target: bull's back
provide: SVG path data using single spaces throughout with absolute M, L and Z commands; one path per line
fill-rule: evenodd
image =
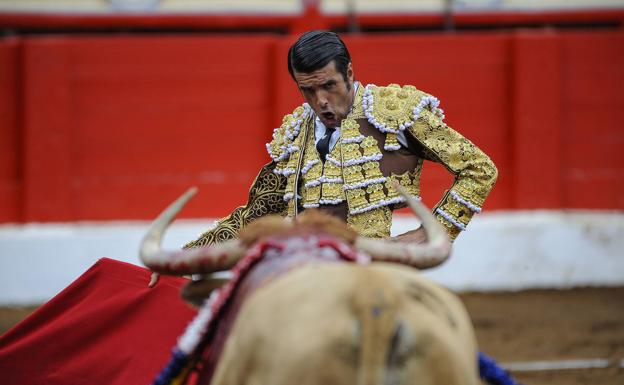
M 364 266 L 349 264 L 327 263 L 305 266 L 290 272 L 254 292 L 244 303 L 233 326 L 213 378 L 212 384 L 271 384 L 275 385 L 358 384 L 476 384 L 476 345 L 470 322 L 462 305 L 452 294 L 430 282 L 414 270 L 395 265 L 379 264 Z

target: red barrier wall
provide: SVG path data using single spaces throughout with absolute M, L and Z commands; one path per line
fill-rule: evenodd
M 21 90 L 20 55 L 20 41 L 13 39 L 9 39 L 0 42 L 0 223 L 18 221 L 22 218 L 22 206 L 21 191 L 22 184 L 21 169 L 22 143 L 20 133 Z
M 56 220 L 134 218 L 147 218 L 189 185 L 198 184 L 204 193 L 194 209 L 196 215 L 214 215 L 240 203 L 263 157 L 270 112 L 270 100 L 266 97 L 270 84 L 272 38 L 260 37 L 179 38 L 106 37 L 102 38 L 46 38 L 25 40 L 26 160 L 25 220 Z
M 269 160 L 263 148 L 282 116 L 302 101 L 285 67 L 286 50 L 294 38 L 266 35 L 153 36 L 37 37 L 0 41 L 0 222 L 92 220 L 150 218 L 189 185 L 199 185 L 201 192 L 184 213 L 185 218 L 223 216 L 244 201 L 250 184 L 260 166 Z M 499 168 L 499 181 L 487 203 L 486 209 L 529 208 L 581 208 L 624 209 L 624 161 L 621 149 L 624 138 L 624 33 L 618 31 L 584 32 L 529 31 L 451 34 L 402 34 L 345 36 L 353 58 L 356 77 L 364 82 L 412 84 L 439 97 L 445 110 L 448 124 L 463 133 L 491 156 Z M 431 205 L 453 181 L 443 168 L 435 165 L 424 168 L 423 197 Z

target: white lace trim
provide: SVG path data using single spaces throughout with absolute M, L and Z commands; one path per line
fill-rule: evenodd
M 332 157 L 328 154 L 326 157 L 326 160 L 335 165 L 339 167 L 343 166 L 342 165 L 342 163 L 338 160 Z
M 304 186 L 308 188 L 310 187 L 314 187 L 319 185 L 322 183 L 330 183 L 339 184 L 343 183 L 343 179 L 341 178 L 328 178 L 324 176 L 322 176 L 317 179 L 310 181 L 306 182 Z
M 308 116 L 311 109 L 307 103 L 303 103 L 303 108 L 304 110 L 300 117 L 295 111 L 292 115 L 296 120 L 290 121 L 290 125 L 285 127 L 285 137 L 280 148 L 283 152 L 277 156 L 273 154 L 270 147 L 270 143 L 266 144 L 267 151 L 272 159 L 277 162 L 281 161 L 289 157 L 293 153 L 300 150 L 299 147 L 293 145 L 292 142 L 299 134 L 302 124 Z M 276 128 L 273 132 L 273 139 L 275 140 L 277 133 L 280 128 Z M 291 143 L 287 143 L 289 140 Z
M 388 179 L 385 177 L 380 177 L 378 178 L 370 179 L 364 180 L 364 181 L 352 184 L 346 184 L 342 187 L 345 191 L 355 189 L 366 187 L 372 184 L 379 183 L 383 183 Z
M 304 204 L 303 207 L 307 209 L 310 208 L 317 208 L 321 205 L 336 205 L 340 203 L 344 202 L 344 199 L 339 199 L 331 200 L 321 199 L 318 204 L 316 203 L 312 203 Z
M 436 208 L 436 213 L 440 215 L 446 220 L 453 225 L 461 230 L 465 230 L 465 226 L 464 224 L 459 222 L 449 214 L 441 209 L 439 207 L 437 210 Z
M 357 214 L 361 213 L 380 208 L 386 206 L 400 203 L 405 202 L 405 198 L 401 196 L 386 200 L 383 200 L 375 204 L 359 208 L 360 209 L 351 210 L 350 214 Z M 415 198 L 419 199 L 421 198 L 417 197 Z
M 380 152 L 379 154 L 369 155 L 371 156 L 365 156 L 358 158 L 348 160 L 341 165 L 345 166 L 349 166 L 356 165 L 364 163 L 371 161 L 379 161 L 382 157 L 383 156 Z
M 320 162 L 318 159 L 314 159 L 306 163 L 306 165 L 301 169 L 301 173 L 302 175 L 307 173 L 312 167 Z
M 356 143 L 361 143 L 365 138 L 363 135 L 359 135 L 359 136 L 348 138 L 341 139 L 343 144 Z
M 276 162 L 278 162 L 285 159 L 289 157 L 291 155 L 287 152 L 282 152 L 279 156 L 275 156 L 271 151 L 270 143 L 267 143 L 266 146 L 267 151 L 271 158 Z M 285 146 L 281 146 L 282 150 L 285 150 Z
M 296 170 L 291 168 L 286 168 L 282 169 L 274 169 L 273 172 L 278 175 L 283 175 L 281 176 L 287 177 L 295 173 Z
M 476 213 L 480 213 L 482 209 L 479 207 L 461 197 L 459 194 L 452 190 L 451 189 L 450 194 L 454 200 L 462 204 L 467 207 L 472 211 Z
M 395 145 L 388 145 L 384 144 L 384 149 L 388 151 L 393 151 L 398 150 L 402 147 L 399 144 Z
M 324 199 L 320 199 L 319 202 L 320 204 L 329 205 L 336 205 L 340 203 L 345 201 L 345 199 L 343 198 L 337 198 L 339 199 L 332 200 Z
M 430 106 L 432 111 L 435 112 L 440 103 L 439 99 L 429 95 L 427 95 L 422 97 L 418 104 L 414 107 L 412 112 L 414 121 L 418 119 L 423 108 L 424 108 L 428 105 Z
M 299 119 L 290 123 L 290 126 L 293 130 L 289 130 L 288 126 L 286 127 L 285 134 L 286 138 L 291 141 L 299 134 L 301 123 L 302 125 L 303 119 Z
M 427 95 L 422 98 L 418 105 L 414 107 L 413 111 L 413 117 L 414 121 L 418 119 L 423 108 L 429 105 L 432 112 L 443 120 L 445 117 L 444 112 L 440 107 L 439 109 L 440 101 L 432 95 Z
M 314 180 L 311 181 L 307 182 L 306 182 L 304 186 L 307 188 L 318 186 L 321 184 L 321 181 L 318 179 Z
M 300 149 L 299 147 L 292 144 L 288 144 L 286 147 L 287 154 L 288 153 L 290 154 L 300 151 Z
M 294 193 L 290 192 L 285 194 L 283 198 L 286 202 L 294 198 Z M 301 196 L 297 195 L 297 199 L 301 199 Z

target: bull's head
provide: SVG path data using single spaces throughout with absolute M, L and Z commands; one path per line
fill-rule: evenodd
M 158 273 L 174 275 L 199 274 L 207 274 L 231 269 L 245 254 L 252 242 L 258 240 L 258 236 L 244 237 L 205 247 L 175 251 L 162 251 L 160 245 L 162 237 L 166 229 L 186 203 L 195 195 L 197 188 L 191 188 L 186 193 L 173 203 L 153 222 L 140 246 L 140 255 L 143 262 L 150 269 Z M 361 237 L 356 234 L 344 236 L 352 231 L 345 223 L 341 229 L 332 224 L 336 232 L 343 234 L 342 239 L 359 251 L 370 255 L 372 261 L 380 261 L 400 263 L 419 269 L 431 268 L 440 264 L 449 257 L 451 246 L 445 231 L 441 225 L 424 205 L 405 191 L 399 184 L 394 186 L 405 198 L 409 207 L 420 218 L 428 240 L 422 244 L 384 240 Z M 276 221 L 266 222 L 261 228 L 282 231 L 284 227 L 298 226 L 298 220 L 288 223 L 280 220 L 281 225 L 275 226 Z

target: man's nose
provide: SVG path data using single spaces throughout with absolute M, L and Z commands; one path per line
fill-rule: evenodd
M 320 107 L 327 107 L 329 103 L 329 99 L 327 93 L 323 90 L 318 90 L 317 93 L 316 98 L 317 96 L 317 101 Z

